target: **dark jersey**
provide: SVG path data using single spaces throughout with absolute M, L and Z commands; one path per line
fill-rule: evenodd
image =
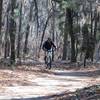
M 52 46 L 56 48 L 56 47 L 52 41 L 47 41 L 49 40 L 45 41 L 43 45 L 43 49 L 49 50 L 53 47 Z

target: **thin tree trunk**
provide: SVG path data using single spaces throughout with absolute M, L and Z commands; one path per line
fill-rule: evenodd
M 27 54 L 28 52 L 28 47 L 27 49 L 28 41 L 29 34 L 30 26 L 28 24 L 26 30 L 25 42 L 24 47 L 24 51 L 23 49 L 24 54 Z
M 52 6 L 52 12 L 51 25 L 51 33 L 52 31 L 51 35 L 52 33 L 52 39 L 54 43 L 55 41 L 55 11 L 56 3 L 52 1 L 51 0 Z M 54 50 L 52 53 L 52 59 L 54 62 Z
M 95 23 L 94 28 L 94 39 L 95 41 L 94 42 L 96 43 L 96 39 L 97 29 L 98 17 L 99 17 L 97 13 L 97 9 L 95 12 L 95 21 L 94 25 Z
M 38 30 L 39 26 L 38 15 L 38 9 L 37 0 L 34 0 L 35 6 L 35 11 L 36 19 L 37 31 L 37 37 L 38 35 Z
M 2 12 L 3 0 L 0 0 L 0 36 L 1 34 L 2 22 Z
M 93 51 L 92 49 L 93 52 L 90 54 L 92 54 L 91 57 L 92 62 L 93 60 L 94 52 L 95 51 L 96 39 L 97 29 L 98 19 L 97 8 L 96 11 L 93 13 L 95 13 L 95 17 L 94 28 L 94 34 L 92 42 L 93 40 Z
M 38 47 L 39 41 L 38 40 L 39 28 L 39 24 L 38 11 L 38 0 L 34 0 L 35 8 L 35 12 L 36 24 L 35 23 L 36 27 L 36 39 L 37 37 L 36 42 L 36 58 L 38 55 Z
M 67 30 L 68 32 L 67 23 L 68 25 L 67 16 L 67 9 L 66 7 L 66 11 L 65 22 L 64 33 L 64 35 L 63 44 L 64 42 L 63 47 L 63 55 L 62 60 L 66 60 L 67 54 L 67 46 L 68 38 L 68 34 Z
M 90 1 L 90 5 L 91 15 L 91 37 L 93 33 L 93 14 L 92 7 L 92 3 Z
M 10 45 L 8 37 L 9 29 L 9 23 L 8 19 L 8 15 L 7 13 L 6 23 L 6 27 L 5 40 L 5 49 L 4 58 L 7 58 L 9 55 L 10 49 Z
M 1 37 L 2 39 L 1 34 L 2 22 L 2 12 L 3 6 L 2 8 L 3 4 L 3 0 L 0 0 L 0 56 L 2 53 L 2 41 Z
M 21 1 L 20 8 L 20 12 L 19 25 L 18 38 L 17 51 L 17 58 L 20 58 L 21 45 L 21 37 L 22 39 L 21 35 L 22 37 L 21 33 L 22 23 L 22 3 Z

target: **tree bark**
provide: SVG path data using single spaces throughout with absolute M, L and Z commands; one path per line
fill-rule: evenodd
M 27 49 L 28 41 L 29 34 L 30 26 L 28 24 L 26 30 L 25 42 L 24 47 L 24 51 L 23 49 L 24 54 L 27 54 L 28 52 L 28 47 Z
M 97 30 L 98 18 L 99 17 L 97 12 L 97 8 L 95 12 L 95 17 L 94 30 L 94 38 L 96 44 L 96 38 Z
M 2 22 L 2 12 L 3 0 L 0 0 L 0 36 L 1 34 Z
M 6 33 L 5 33 L 5 53 L 4 53 L 4 58 L 7 58 L 9 56 L 9 53 L 10 53 L 10 43 L 9 43 L 8 33 L 9 33 L 9 19 L 8 19 L 8 14 L 7 14 L 7 18 L 6 18 Z M 8 13 L 8 12 L 7 12 Z
M 20 12 L 19 25 L 18 38 L 17 51 L 17 58 L 20 58 L 21 45 L 21 40 L 22 36 L 21 38 L 22 34 L 21 36 L 22 32 L 21 34 L 22 22 L 22 3 L 21 1 L 20 8 Z
M 52 1 L 51 0 L 52 6 L 52 12 L 51 25 L 51 29 L 52 39 L 54 43 L 55 41 L 55 12 L 56 2 Z M 52 53 L 52 61 L 54 61 L 54 50 Z
M 68 25 L 67 16 L 67 8 L 66 10 L 65 23 L 64 31 L 64 35 L 63 44 L 64 42 L 63 47 L 63 55 L 62 60 L 66 60 L 67 54 L 67 49 L 68 37 L 68 29 L 67 25 L 68 27 L 67 23 Z
M 11 50 L 11 54 L 10 59 L 11 65 L 15 63 L 15 34 L 16 30 L 15 32 L 16 28 L 16 24 L 14 18 L 14 10 L 16 5 L 16 1 L 15 0 L 11 0 L 11 12 L 10 21 L 9 30 L 10 38 Z
M 37 28 L 36 26 L 37 32 L 37 37 L 38 35 L 38 30 L 39 26 L 38 15 L 38 9 L 37 0 L 34 0 L 35 6 L 35 12 L 36 18 L 36 22 Z
M 75 49 L 75 38 L 73 30 L 73 10 L 69 8 L 67 8 L 68 18 L 69 32 L 70 38 L 71 36 L 71 62 L 76 62 Z

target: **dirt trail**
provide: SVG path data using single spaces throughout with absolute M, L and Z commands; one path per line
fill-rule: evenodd
M 98 71 L 99 70 L 85 71 L 80 70 L 78 71 L 72 70 L 68 71 L 64 70 L 54 70 L 50 71 L 38 68 L 34 68 L 32 71 L 24 70 L 17 70 L 13 71 L 9 70 L 0 70 L 0 100 L 15 99 L 13 98 L 17 99 L 20 98 L 20 100 L 25 100 L 21 98 L 34 98 L 34 100 L 51 100 L 49 96 L 52 95 L 60 94 L 66 91 L 69 92 L 73 92 L 77 89 L 85 87 L 91 85 L 96 84 L 94 83 L 99 84 L 100 82 L 100 77 Z M 28 100 L 32 100 L 30 99 L 25 99 Z

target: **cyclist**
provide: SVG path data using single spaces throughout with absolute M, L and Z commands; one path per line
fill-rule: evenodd
M 45 57 L 44 58 L 46 64 L 46 52 L 51 51 L 54 49 L 56 49 L 56 47 L 52 40 L 50 39 L 52 38 L 48 38 L 43 44 L 43 47 L 42 48 L 45 52 Z

